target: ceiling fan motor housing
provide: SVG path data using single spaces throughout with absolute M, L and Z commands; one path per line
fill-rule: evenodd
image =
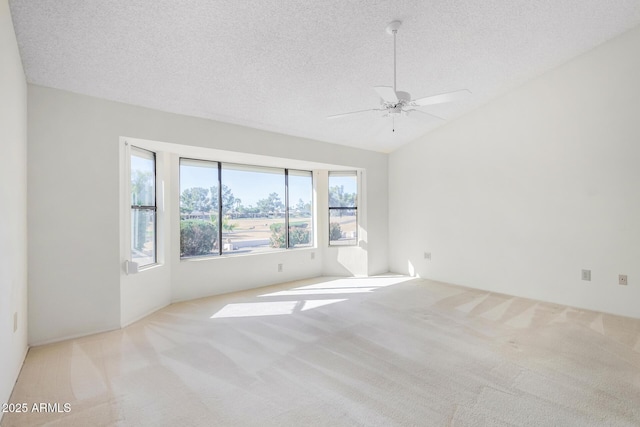
M 382 105 L 386 110 L 388 116 L 395 115 L 400 115 L 404 112 L 404 108 L 408 105 L 411 100 L 410 94 L 408 92 L 398 91 L 396 93 L 398 100 L 396 103 L 390 102 L 386 102 L 383 100 L 381 100 Z
M 403 112 L 402 106 L 398 104 L 398 105 L 388 108 L 388 115 L 401 115 Z

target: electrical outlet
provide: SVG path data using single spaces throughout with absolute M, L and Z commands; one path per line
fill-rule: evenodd
M 431 260 L 431 253 L 429 252 L 424 252 L 424 259 Z
M 582 272 L 582 280 L 587 281 L 591 281 L 591 270 L 587 270 L 583 269 Z
M 619 285 L 623 285 L 626 286 L 628 284 L 627 279 L 627 275 L 624 275 L 620 274 L 619 277 Z
M 283 264 L 278 264 L 278 272 L 282 272 L 283 270 Z
M 18 327 L 18 313 L 16 312 L 14 312 L 13 321 L 13 332 L 15 333 L 17 331 Z

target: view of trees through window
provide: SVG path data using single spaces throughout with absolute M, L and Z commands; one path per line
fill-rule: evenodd
M 181 258 L 189 257 L 273 251 L 285 248 L 312 246 L 312 203 L 313 189 L 311 172 L 185 159 L 180 159 L 180 170 Z M 288 179 L 288 196 L 286 183 Z M 289 201 L 287 210 L 287 197 Z
M 353 172 L 329 172 L 329 241 L 330 245 L 357 245 L 357 176 L 355 171 Z
M 313 233 L 312 232 L 312 204 L 313 194 L 312 177 L 311 172 L 306 171 L 288 170 L 288 177 L 289 201 L 289 247 L 295 247 L 312 246 Z
M 130 160 L 131 164 L 131 238 L 131 261 L 137 262 L 140 267 L 156 263 L 156 209 L 155 168 L 155 153 L 132 147 Z

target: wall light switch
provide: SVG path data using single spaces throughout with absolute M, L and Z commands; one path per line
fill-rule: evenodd
M 278 272 L 282 272 L 283 270 L 283 264 L 278 264 Z
M 591 270 L 587 270 L 583 269 L 582 272 L 582 280 L 587 281 L 591 281 Z
M 424 259 L 431 260 L 431 253 L 429 252 L 424 252 Z

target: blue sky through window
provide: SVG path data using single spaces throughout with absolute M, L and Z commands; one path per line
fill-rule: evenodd
M 344 193 L 357 193 L 357 178 L 355 174 L 351 175 L 344 175 L 337 173 L 335 173 L 330 176 L 329 181 L 329 187 L 340 186 L 344 186 Z
M 251 205 L 256 207 L 258 200 L 267 198 L 270 193 L 277 192 L 284 204 L 284 170 L 279 170 L 283 173 L 249 172 L 227 168 L 223 167 L 223 184 L 230 188 L 236 197 L 240 197 L 243 206 L 247 207 Z M 198 167 L 181 165 L 180 178 L 180 191 L 190 188 L 200 187 L 208 189 L 217 184 L 217 164 L 213 162 L 209 163 L 212 167 L 207 167 L 207 163 L 198 161 Z M 289 190 L 290 201 L 293 206 L 301 199 L 306 203 L 310 203 L 312 196 L 310 189 L 310 179 L 306 180 L 296 175 L 295 180 L 290 177 Z

